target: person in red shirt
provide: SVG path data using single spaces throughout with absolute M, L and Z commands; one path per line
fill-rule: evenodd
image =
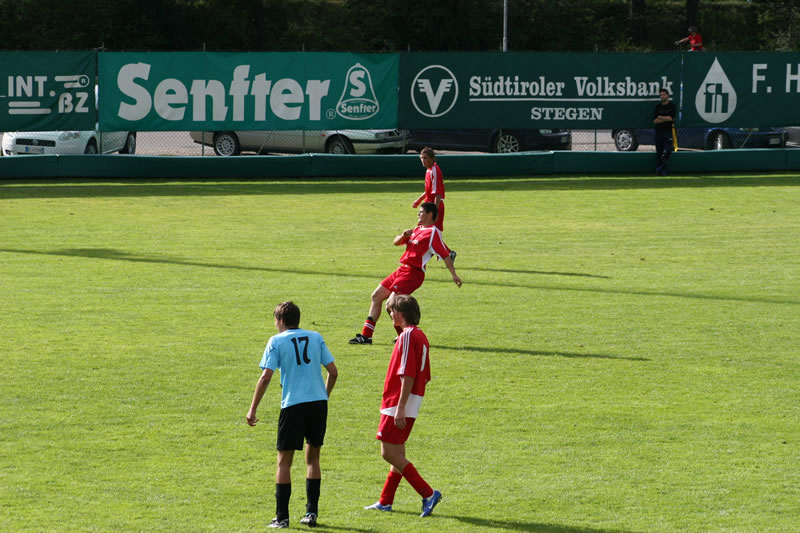
M 694 26 L 691 26 L 688 31 L 689 31 L 689 35 L 682 39 L 675 42 L 675 45 L 679 45 L 688 42 L 690 46 L 690 51 L 704 51 L 704 49 L 701 36 L 698 32 L 698 28 Z
M 395 238 L 393 243 L 397 246 L 406 245 L 406 249 L 400 259 L 401 266 L 381 282 L 372 294 L 369 313 L 361 332 L 349 340 L 349 344 L 372 344 L 372 338 L 375 326 L 380 316 L 383 304 L 392 293 L 409 295 L 422 285 L 425 277 L 425 265 L 432 257 L 437 256 L 443 259 L 452 276 L 454 282 L 460 289 L 462 281 L 455 270 L 449 249 L 444 242 L 440 230 L 434 225 L 438 212 L 435 204 L 426 201 L 420 207 L 418 213 L 419 225 L 415 228 L 406 230 Z
M 436 155 L 434 150 L 430 147 L 425 146 L 420 152 L 420 158 L 422 165 L 426 168 L 425 181 L 425 190 L 412 204 L 412 208 L 417 208 L 423 201 L 434 203 L 439 211 L 435 222 L 436 227 L 443 232 L 443 222 L 445 214 L 445 206 L 444 202 L 445 194 L 445 189 L 442 172 L 436 161 Z M 450 255 L 451 259 L 455 260 L 457 253 L 451 250 Z
M 403 329 L 394 346 L 385 379 L 381 407 L 381 419 L 376 438 L 381 441 L 381 457 L 391 465 L 379 501 L 364 508 L 391 512 L 395 494 L 401 480 L 405 478 L 422 498 L 422 517 L 429 516 L 442 497 L 441 492 L 430 487 L 406 456 L 405 446 L 418 415 L 424 397 L 426 384 L 431 380 L 429 349 L 430 345 L 426 336 L 419 327 L 420 311 L 417 301 L 410 295 L 394 295 L 388 301 L 387 310 L 396 326 Z

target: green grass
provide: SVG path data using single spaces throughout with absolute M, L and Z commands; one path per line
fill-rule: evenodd
M 431 349 L 433 379 L 408 448 L 409 458 L 445 498 L 431 519 L 419 519 L 419 498 L 404 481 L 391 514 L 362 511 L 378 497 L 387 469 L 374 438 L 383 379 L 394 332 L 384 315 L 372 347 L 347 345 L 364 321 L 371 292 L 400 256 L 391 239 L 416 221 L 411 204 L 423 185 L 417 180 L 214 182 L 0 182 L 0 355 L 0 531 L 258 531 L 273 517 L 278 386 L 267 390 L 256 429 L 244 424 L 266 338 L 274 333 L 270 310 L 282 300 L 293 299 L 303 310 L 302 326 L 321 331 L 335 355 L 341 376 L 331 400 L 329 431 L 322 458 L 321 531 L 522 531 L 572 533 L 696 531 L 792 531 L 800 514 L 800 251 L 800 176 L 782 175 L 685 176 L 667 179 L 591 177 L 449 181 L 445 240 L 460 253 L 456 265 L 465 285 L 457 290 L 442 263 L 433 263 L 418 296 Z M 304 472 L 299 455 L 294 466 L 293 528 L 304 511 Z

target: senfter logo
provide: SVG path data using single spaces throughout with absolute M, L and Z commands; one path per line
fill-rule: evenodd
M 343 118 L 351 120 L 364 120 L 372 117 L 377 114 L 380 108 L 372 83 L 369 71 L 359 63 L 349 69 L 346 75 L 344 89 L 336 107 L 336 113 Z
M 716 57 L 696 95 L 695 102 L 697 111 L 701 118 L 710 123 L 720 123 L 730 118 L 736 108 L 737 98 L 736 92 Z
M 441 65 L 430 65 L 419 72 L 411 83 L 411 101 L 416 110 L 421 114 L 427 117 L 439 117 L 449 112 L 456 103 L 458 96 L 458 83 L 454 74 L 448 69 Z

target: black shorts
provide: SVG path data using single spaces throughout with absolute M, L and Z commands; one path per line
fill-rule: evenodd
M 322 447 L 326 431 L 327 415 L 327 400 L 318 401 L 296 404 L 281 410 L 278 425 L 277 450 L 303 450 L 304 439 L 313 447 Z

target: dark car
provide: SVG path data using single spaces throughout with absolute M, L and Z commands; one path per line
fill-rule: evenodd
M 715 150 L 735 148 L 779 148 L 785 146 L 789 134 L 785 128 L 718 128 L 677 128 L 678 148 L 706 150 Z M 654 128 L 645 129 L 612 129 L 612 135 L 617 151 L 636 151 L 640 145 L 654 145 Z
M 412 129 L 409 149 L 418 150 L 426 146 L 441 150 L 464 151 L 477 151 L 499 153 L 507 153 L 537 150 L 570 150 L 572 145 L 572 139 L 570 130 L 556 129 Z

